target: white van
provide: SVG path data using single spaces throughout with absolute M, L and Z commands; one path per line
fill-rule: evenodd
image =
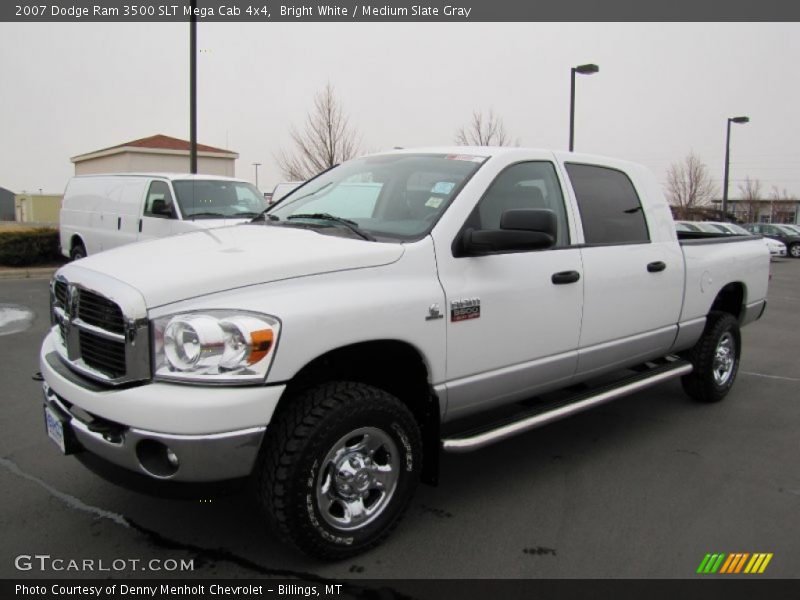
M 261 193 L 251 184 L 243 180 L 211 175 L 146 173 L 142 174 L 112 174 L 77 176 L 71 179 L 66 188 L 60 215 L 60 241 L 62 253 L 66 256 L 75 259 L 135 241 L 158 238 L 188 231 L 241 223 L 259 214 L 267 205 Z

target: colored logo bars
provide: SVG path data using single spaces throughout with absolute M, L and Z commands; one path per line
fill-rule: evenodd
M 741 573 L 748 574 L 764 573 L 767 566 L 773 557 L 773 553 L 733 553 L 729 554 L 721 553 L 705 554 L 696 572 L 700 574 L 737 574 Z

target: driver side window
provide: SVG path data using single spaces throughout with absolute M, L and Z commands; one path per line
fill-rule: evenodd
M 468 219 L 466 227 L 482 230 L 499 229 L 502 213 L 514 209 L 548 209 L 555 213 L 558 231 L 555 247 L 560 247 L 569 244 L 568 226 L 563 196 L 553 164 L 549 162 L 536 161 L 515 164 L 505 169 L 492 183 Z
M 169 187 L 164 181 L 153 181 L 150 185 L 147 196 L 143 213 L 146 216 L 160 218 L 176 218 L 173 200 Z

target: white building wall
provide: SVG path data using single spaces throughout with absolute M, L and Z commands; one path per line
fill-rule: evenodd
M 130 157 L 128 153 L 122 153 L 113 155 L 99 157 L 75 163 L 75 175 L 83 175 L 126 172 L 130 172 L 129 165 L 129 159 Z
M 167 172 L 188 173 L 190 169 L 190 159 L 188 154 L 146 152 L 146 153 L 125 152 L 117 154 L 93 158 L 75 163 L 75 175 L 110 173 L 155 172 Z M 198 173 L 205 174 L 235 177 L 235 158 L 204 156 L 198 155 Z

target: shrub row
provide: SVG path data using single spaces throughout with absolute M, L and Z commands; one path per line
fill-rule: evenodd
M 64 259 L 60 252 L 59 245 L 59 233 L 57 229 L 43 228 L 26 231 L 0 232 L 0 265 L 16 267 L 49 264 L 56 262 L 63 262 Z

